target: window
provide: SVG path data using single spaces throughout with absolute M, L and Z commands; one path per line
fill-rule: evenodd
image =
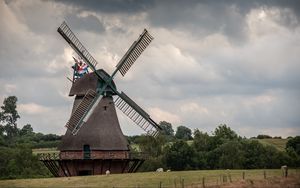
M 90 159 L 91 155 L 90 146 L 88 145 L 84 145 L 83 147 L 84 157 L 83 155 L 84 159 Z

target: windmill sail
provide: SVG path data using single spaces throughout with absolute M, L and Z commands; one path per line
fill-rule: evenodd
M 76 51 L 78 55 L 82 57 L 86 63 L 90 66 L 90 67 L 93 71 L 97 70 L 95 68 L 98 63 L 97 62 L 87 50 L 82 44 L 69 27 L 66 23 L 67 22 L 63 22 L 57 31 L 61 34 L 64 39 L 69 43 L 72 48 Z
M 127 116 L 150 135 L 154 136 L 154 137 L 158 135 L 160 129 L 161 129 L 159 125 L 151 119 L 149 115 L 131 99 L 123 92 L 121 92 L 115 101 L 115 105 Z
M 146 29 L 145 28 L 143 32 L 140 36 L 131 46 L 124 56 L 123 57 L 119 62 L 116 67 L 117 67 L 116 70 L 117 70 L 124 76 L 136 60 L 150 43 L 154 38 L 150 35 Z
M 97 105 L 101 99 L 100 95 L 98 95 L 92 90 L 88 90 L 88 91 L 85 95 L 80 103 L 68 121 L 65 126 L 66 127 L 71 131 L 73 135 L 76 135 L 79 130 L 86 121 L 87 123 L 87 121 L 92 113 L 93 113 L 95 106 L 97 106 Z

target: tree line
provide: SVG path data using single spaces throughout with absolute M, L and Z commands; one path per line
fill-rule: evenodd
M 1 107 L 0 116 L 0 179 L 30 178 L 39 177 L 51 177 L 51 174 L 45 166 L 38 160 L 37 156 L 33 155 L 32 150 L 34 148 L 42 148 L 57 147 L 62 137 L 54 134 L 49 134 L 35 133 L 32 128 L 30 124 L 25 124 L 22 128 L 18 128 L 17 121 L 20 117 L 17 111 L 17 97 L 13 96 L 8 96 L 10 97 L 5 98 Z
M 183 126 L 178 126 L 175 132 L 171 123 L 163 121 L 159 123 L 163 130 L 157 138 L 145 135 L 127 136 L 131 148 L 131 152 L 136 153 L 142 152 L 146 154 L 147 159 L 138 171 L 153 171 L 159 168 L 174 170 L 222 169 L 244 169 L 267 168 L 278 168 L 282 165 L 287 165 L 293 167 L 300 167 L 300 135 L 288 140 L 285 151 L 279 151 L 275 147 L 261 144 L 258 140 L 243 138 L 240 136 L 228 126 L 224 124 L 219 125 L 211 135 L 197 129 L 193 131 L 187 127 Z M 49 134 L 35 133 L 30 124 L 26 124 L 22 128 L 18 128 L 17 121 L 20 117 L 17 111 L 17 97 L 11 96 L 4 99 L 0 114 L 0 179 L 28 178 L 41 177 L 51 177 L 52 175 L 48 170 L 37 158 L 31 151 L 35 148 L 50 148 L 57 147 L 62 137 L 54 134 Z M 269 135 L 262 135 L 257 137 L 269 138 Z
M 162 134 L 155 139 L 149 136 L 134 136 L 129 138 L 130 144 L 137 144 L 141 152 L 149 153 L 149 160 L 146 160 L 140 171 L 152 171 L 161 167 L 165 169 L 176 170 L 220 169 L 249 169 L 272 168 L 279 168 L 283 165 L 287 165 L 291 167 L 300 167 L 300 136 L 297 136 L 288 140 L 285 151 L 280 151 L 276 148 L 274 146 L 261 144 L 258 140 L 243 138 L 225 124 L 222 124 L 217 127 L 211 135 L 196 129 L 192 135 L 190 128 L 179 126 L 175 134 L 171 124 L 167 122 L 161 122 L 160 125 L 163 129 Z

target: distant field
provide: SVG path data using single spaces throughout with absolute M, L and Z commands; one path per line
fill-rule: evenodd
M 56 149 L 58 148 L 41 148 L 37 149 L 32 149 L 33 154 L 46 153 L 58 153 L 60 152 Z
M 278 150 L 283 151 L 285 150 L 285 146 L 288 140 L 289 139 L 250 139 L 253 140 L 257 140 L 264 145 L 271 145 L 278 149 Z M 58 148 L 41 148 L 37 149 L 33 149 L 33 154 L 44 153 L 56 153 L 60 152 L 56 149 Z M 131 147 L 138 151 L 140 151 L 140 149 L 138 145 L 136 144 L 132 144 Z M 192 145 L 193 141 L 194 140 L 189 140 L 191 141 L 187 141 L 188 145 Z
M 242 180 L 243 172 L 245 173 L 245 179 L 258 180 L 264 179 L 264 171 L 266 175 L 266 178 L 282 177 L 281 170 L 277 169 L 278 170 L 210 170 L 191 171 L 169 172 L 150 172 L 144 173 L 122 174 L 112 174 L 108 176 L 104 175 L 61 178 L 33 179 L 5 180 L 0 181 L 0 187 L 102 187 L 118 188 L 149 187 L 193 187 L 193 185 L 202 185 L 204 180 L 205 186 L 214 185 L 219 185 L 223 183 L 229 183 L 230 181 L 234 182 Z M 300 175 L 300 170 L 289 170 L 289 175 L 299 177 Z
M 271 145 L 277 148 L 278 150 L 283 151 L 285 150 L 286 144 L 288 140 L 289 139 L 275 139 L 269 138 L 271 139 L 254 139 L 252 140 L 257 140 L 261 143 L 265 145 Z

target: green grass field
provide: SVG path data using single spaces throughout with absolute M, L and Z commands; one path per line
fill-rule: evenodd
M 275 139 L 272 138 L 268 139 L 254 139 L 257 140 L 264 145 L 269 145 L 273 146 L 278 149 L 278 150 L 283 151 L 285 150 L 286 144 L 288 140 L 289 139 Z
M 35 155 L 41 153 L 58 153 L 60 152 L 56 149 L 58 148 L 40 148 L 38 149 L 32 149 L 32 153 Z
M 191 171 L 169 172 L 151 172 L 127 174 L 112 174 L 108 176 L 104 175 L 92 176 L 87 176 L 63 178 L 30 179 L 8 180 L 4 180 L 0 181 L 0 187 L 112 187 L 118 188 L 131 187 L 159 187 L 161 184 L 161 187 L 183 187 L 182 184 L 186 187 L 194 185 L 202 185 L 204 179 L 205 186 L 212 185 L 219 185 L 223 182 L 237 181 L 242 180 L 243 172 L 245 173 L 245 179 L 257 180 L 258 179 L 264 179 L 264 171 L 266 172 L 266 178 L 282 177 L 281 170 L 277 169 L 277 170 L 209 170 Z M 299 176 L 300 172 L 299 170 L 289 170 L 289 175 Z

